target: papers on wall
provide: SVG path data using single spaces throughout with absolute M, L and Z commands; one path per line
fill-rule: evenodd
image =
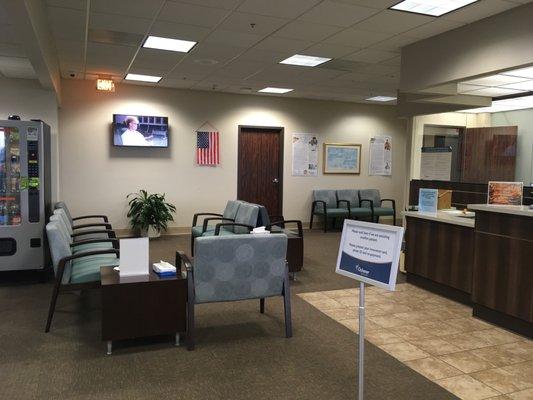
M 452 155 L 452 148 L 448 146 L 446 147 L 422 147 L 420 174 L 420 178 L 423 180 L 431 180 L 450 181 L 451 177 Z
M 369 175 L 383 175 L 388 176 L 392 175 L 392 138 L 389 136 L 377 136 L 370 139 L 370 146 L 369 169 Z
M 421 188 L 419 191 L 419 198 L 418 211 L 423 212 L 436 213 L 438 208 L 438 189 L 428 189 Z
M 488 204 L 507 205 L 522 205 L 523 197 L 523 182 L 506 182 L 488 181 L 488 195 L 487 202 Z
M 317 176 L 318 172 L 318 141 L 316 135 L 307 133 L 293 133 L 292 138 L 292 176 Z
M 119 243 L 120 247 L 120 276 L 123 277 L 128 276 L 145 275 L 149 274 L 149 238 L 133 238 L 131 239 L 120 239 Z

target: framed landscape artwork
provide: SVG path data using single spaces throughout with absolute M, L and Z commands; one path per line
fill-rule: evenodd
M 324 143 L 324 153 L 323 174 L 360 174 L 361 158 L 361 144 Z

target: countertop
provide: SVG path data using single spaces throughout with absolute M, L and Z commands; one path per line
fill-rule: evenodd
M 430 220 L 438 222 L 464 226 L 470 228 L 474 228 L 475 224 L 475 219 L 471 218 L 456 216 L 462 213 L 461 211 L 438 211 L 435 213 L 431 213 L 415 211 L 407 211 L 403 212 L 404 217 L 405 216 L 418 218 Z
M 477 204 L 469 204 L 468 207 L 469 210 L 502 213 L 516 215 L 533 217 L 533 210 L 528 208 L 530 206 L 515 206 L 499 205 Z

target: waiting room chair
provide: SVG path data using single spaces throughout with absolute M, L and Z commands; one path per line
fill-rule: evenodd
M 344 189 L 342 190 L 337 190 L 336 192 L 339 205 L 345 204 L 349 208 L 350 212 L 350 218 L 355 219 L 364 219 L 368 218 L 370 221 L 374 221 L 373 208 L 363 207 L 360 205 L 359 190 L 353 189 Z
M 54 211 L 52 216 L 57 216 L 62 223 L 62 224 L 69 233 L 71 240 L 75 242 L 79 240 L 98 239 L 112 238 L 116 238 L 115 232 L 111 229 L 106 229 L 111 227 L 107 224 L 96 224 L 96 227 L 89 223 L 90 227 L 85 225 L 81 228 L 74 229 L 69 220 L 67 212 L 62 208 L 56 208 Z
M 73 243 L 69 239 L 69 231 L 57 220 L 52 220 L 46 226 L 46 231 L 54 270 L 55 280 L 45 331 L 49 332 L 59 292 L 100 287 L 100 267 L 108 265 L 119 265 L 119 253 L 117 240 L 112 238 L 96 239 L 91 239 Z M 103 249 L 97 247 L 103 243 L 111 243 L 115 247 Z M 83 252 L 76 248 L 83 245 L 85 246 L 89 245 L 96 246 L 92 249 L 87 246 Z
M 189 351 L 194 349 L 195 319 L 195 305 L 204 303 L 236 301 L 251 299 L 260 299 L 260 312 L 264 314 L 265 298 L 276 296 L 283 296 L 284 300 L 285 320 L 285 334 L 287 338 L 292 337 L 290 290 L 287 265 L 285 259 L 287 248 L 287 236 L 283 234 L 269 235 L 252 235 L 215 236 L 196 238 L 196 255 L 193 262 L 182 252 L 178 252 L 187 272 L 188 293 L 187 332 L 187 343 Z
M 310 229 L 312 229 L 314 216 L 322 216 L 324 220 L 324 232 L 327 232 L 328 218 L 332 220 L 332 225 L 335 226 L 336 219 L 346 218 L 350 216 L 350 209 L 345 205 L 344 207 L 340 207 L 336 197 L 336 190 L 313 190 L 313 199 L 310 220 Z
M 92 238 L 96 238 L 115 237 L 110 235 L 112 228 L 107 216 L 103 215 L 89 215 L 74 217 L 73 218 L 68 207 L 65 202 L 56 202 L 54 213 L 61 209 L 64 213 L 65 222 L 66 222 L 71 233 L 80 233 L 84 231 L 82 235 L 77 235 L 75 240 L 81 236 L 85 239 L 88 238 L 89 233 Z M 89 222 L 82 224 L 75 224 L 76 221 L 80 221 L 85 219 L 100 219 L 104 222 Z M 106 232 L 102 232 L 100 231 L 106 230 Z M 93 232 L 98 230 L 99 232 Z M 112 232 L 113 236 L 114 232 Z
M 393 216 L 393 225 L 396 225 L 396 211 L 395 200 L 391 199 L 381 199 L 379 190 L 375 189 L 364 189 L 359 191 L 360 199 L 361 206 L 365 208 L 368 203 L 368 207 L 372 210 L 373 218 L 372 220 L 375 222 L 379 222 L 379 216 Z M 390 202 L 392 207 L 383 207 L 383 202 Z

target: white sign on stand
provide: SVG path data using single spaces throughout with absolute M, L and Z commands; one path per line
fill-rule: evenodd
M 141 275 L 149 275 L 149 238 L 130 238 L 128 239 L 120 239 L 119 243 L 120 249 L 120 264 L 119 273 L 120 277 L 136 276 Z
M 396 282 L 404 228 L 400 227 L 352 220 L 345 220 L 342 233 L 336 267 L 336 273 L 360 281 L 359 304 L 359 374 L 358 399 L 363 400 L 364 392 L 364 339 L 365 317 L 365 283 L 394 291 Z

